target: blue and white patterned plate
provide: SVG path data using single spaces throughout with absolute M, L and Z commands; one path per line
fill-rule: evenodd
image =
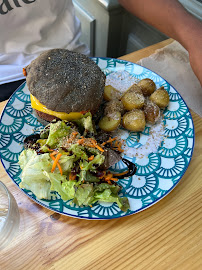
M 191 160 L 194 144 L 194 128 L 192 118 L 188 108 L 181 96 L 170 84 L 157 74 L 139 65 L 122 60 L 107 58 L 92 58 L 100 67 L 107 76 L 112 72 L 121 71 L 126 71 L 138 79 L 149 78 L 155 82 L 158 88 L 163 85 L 168 92 L 170 97 L 170 102 L 168 107 L 164 112 L 164 122 L 165 126 L 163 138 L 156 152 L 150 153 L 143 158 L 131 157 L 124 155 L 124 157 L 136 163 L 137 169 L 137 173 L 132 177 L 118 181 L 123 187 L 122 194 L 128 197 L 130 204 L 130 209 L 126 212 L 122 212 L 116 204 L 97 203 L 92 207 L 79 207 L 73 204 L 69 201 L 63 201 L 58 195 L 50 200 L 39 200 L 30 190 L 23 190 L 26 195 L 41 205 L 59 213 L 74 217 L 88 219 L 111 219 L 130 215 L 141 211 L 151 206 L 167 195 L 178 183 L 183 176 Z M 25 82 L 15 92 L 9 100 L 2 113 L 0 125 L 0 154 L 2 163 L 6 171 L 15 184 L 19 187 L 21 170 L 18 164 L 18 159 L 19 155 L 23 149 L 23 141 L 25 137 L 39 131 L 42 127 L 33 114 L 30 102 L 30 96 Z M 125 138 L 128 147 L 137 148 L 142 146 L 150 132 L 150 127 L 147 125 L 143 133 L 125 132 Z M 124 166 L 123 162 L 119 162 L 114 166 L 113 171 L 120 172 L 124 170 Z

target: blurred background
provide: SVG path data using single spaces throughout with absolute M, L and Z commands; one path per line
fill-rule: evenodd
M 115 58 L 143 48 L 164 40 L 168 38 L 167 36 L 140 20 L 123 9 L 117 0 L 73 0 L 76 12 L 76 16 L 80 19 L 82 27 L 82 33 L 81 40 L 89 46 L 90 50 L 90 56 L 94 56 L 111 57 Z M 201 6 L 202 0 L 179 0 L 189 12 L 202 21 L 202 11 Z

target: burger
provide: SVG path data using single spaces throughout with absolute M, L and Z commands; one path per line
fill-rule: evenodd
M 101 70 L 95 62 L 88 57 L 82 54 L 64 49 L 53 49 L 44 52 L 23 69 L 23 72 L 26 77 L 27 85 L 31 95 L 31 105 L 37 118 L 44 124 L 46 124 L 54 119 L 71 120 L 79 119 L 84 112 L 91 112 L 93 115 L 97 110 L 102 102 L 106 76 Z

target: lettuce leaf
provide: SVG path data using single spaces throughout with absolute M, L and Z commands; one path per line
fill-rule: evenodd
M 84 160 L 88 160 L 88 156 L 85 151 L 85 147 L 77 144 L 73 144 L 68 150 L 73 152 L 74 156 L 75 154 L 76 159 L 75 161 L 79 159 L 80 158 Z
M 83 206 L 88 206 L 93 204 L 99 201 L 101 202 L 116 203 L 122 211 L 127 211 L 130 207 L 128 199 L 125 197 L 119 197 L 118 192 L 120 189 L 120 187 L 116 185 L 110 185 L 106 183 L 102 183 L 96 186 L 93 186 L 92 182 L 87 184 L 83 184 L 79 185 L 77 190 L 76 190 L 73 201 L 76 204 L 80 206 L 85 205 Z
M 92 116 L 90 112 L 87 113 L 81 118 L 77 120 L 73 120 L 72 122 L 76 123 L 79 128 L 80 132 L 83 133 L 84 137 L 89 131 L 92 134 L 96 133 L 95 132 L 95 130 L 92 119 Z
M 94 187 L 94 199 L 93 203 L 97 201 L 108 202 L 114 203 L 112 202 L 114 202 L 118 204 L 119 208 L 123 211 L 127 211 L 129 208 L 130 207 L 128 199 L 125 197 L 120 197 L 118 194 L 121 188 L 119 186 L 115 185 L 110 185 L 106 183 L 102 183 Z
M 113 202 L 117 203 L 117 204 L 122 211 L 127 211 L 130 207 L 128 200 L 126 197 L 120 197 L 117 195 L 113 194 L 111 190 L 110 189 L 106 189 L 103 191 L 98 193 L 97 191 L 94 195 L 94 202 L 97 201 L 105 202 L 109 202 L 113 203 Z
M 93 184 L 82 184 L 80 185 L 79 185 L 77 190 L 76 191 L 73 201 L 76 204 L 80 206 L 82 205 L 86 206 L 91 205 L 91 203 L 93 199 Z
M 74 187 L 77 181 L 67 181 L 67 176 L 59 173 L 57 167 L 54 173 L 51 173 L 52 164 L 52 160 L 48 154 L 37 155 L 35 151 L 30 149 L 28 149 L 23 151 L 20 155 L 19 159 L 19 163 L 23 171 L 22 172 L 20 187 L 30 190 L 40 199 L 51 199 L 51 191 L 57 191 L 63 200 L 69 200 L 74 198 L 74 194 L 75 192 Z M 60 164 L 64 172 L 66 173 L 71 170 L 73 164 L 74 156 L 69 156 L 63 155 L 60 159 Z
M 35 151 L 30 149 L 26 150 L 24 150 L 20 155 L 19 159 L 19 163 L 21 167 L 23 170 L 22 171 L 20 187 L 23 188 L 30 190 L 40 199 L 50 199 L 51 195 L 50 190 L 51 184 L 49 180 L 44 172 L 49 171 L 50 173 L 52 166 L 52 162 L 49 156 L 49 154 L 37 155 Z
M 100 182 L 100 179 L 97 177 L 93 175 L 88 171 L 84 171 L 86 172 L 85 179 L 86 182 L 92 182 L 93 183 Z
M 107 183 L 102 183 L 100 184 L 95 186 L 94 191 L 100 193 L 98 192 L 102 192 L 107 189 L 110 189 L 112 194 L 117 195 L 121 188 L 120 186 L 112 184 L 113 185 L 111 185 Z
M 87 173 L 85 170 L 81 170 L 79 176 L 79 184 L 83 183 L 86 179 L 86 173 Z
M 59 162 L 61 166 L 63 173 L 63 174 L 67 174 L 68 173 L 72 170 L 74 166 L 75 156 L 73 155 L 70 156 L 66 155 L 62 155 L 60 158 Z
M 35 157 L 36 155 L 37 157 L 37 153 L 33 150 L 28 148 L 28 149 L 22 151 L 19 157 L 19 161 L 18 162 L 22 170 L 23 170 L 26 165 L 30 159 Z
M 51 183 L 51 188 L 49 188 L 53 191 L 56 191 L 61 196 L 62 200 L 66 201 L 67 200 L 73 199 L 75 194 L 75 190 L 74 186 L 76 185 L 76 181 L 67 181 L 66 176 L 58 173 L 49 173 L 45 172 L 46 175 L 49 179 Z
M 46 143 L 49 147 L 54 148 L 58 146 L 63 138 L 67 136 L 67 135 L 71 133 L 71 127 L 66 125 L 64 121 L 58 121 L 58 122 L 50 124 L 50 131 Z
M 80 167 L 82 167 L 82 170 L 86 170 L 86 171 L 90 170 L 92 171 L 96 171 L 97 167 L 99 167 L 104 162 L 105 158 L 102 154 L 97 154 L 99 155 L 95 156 L 93 160 L 89 162 L 85 161 L 80 161 Z

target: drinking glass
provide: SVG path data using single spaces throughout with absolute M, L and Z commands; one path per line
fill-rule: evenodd
M 19 214 L 18 206 L 14 197 L 13 196 L 4 184 L 0 181 L 0 250 L 7 246 L 16 234 L 19 228 L 20 215 Z

